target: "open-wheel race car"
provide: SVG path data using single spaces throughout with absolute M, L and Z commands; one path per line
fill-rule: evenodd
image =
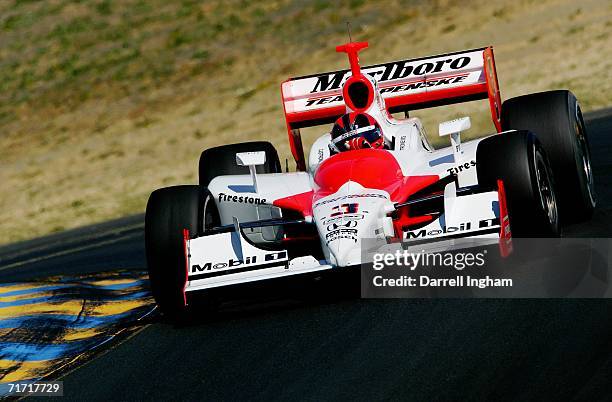
M 513 237 L 558 237 L 563 224 L 588 218 L 596 207 L 587 136 L 580 106 L 572 93 L 565 90 L 534 93 L 501 102 L 492 47 L 362 67 L 357 55 L 368 43 L 352 41 L 335 49 L 348 55 L 350 69 L 289 79 L 282 83 L 282 97 L 291 151 L 296 163 L 296 172 L 283 172 L 277 152 L 271 143 L 262 141 L 225 145 L 203 151 L 199 163 L 199 185 L 172 186 L 153 191 L 147 204 L 145 227 L 147 261 L 153 295 L 163 313 L 173 318 L 184 313 L 195 295 L 245 284 L 255 285 L 281 278 L 296 278 L 341 269 L 357 269 L 362 263 L 361 240 L 376 239 L 386 242 L 435 242 L 452 238 L 487 239 L 499 245 L 501 255 L 510 253 Z M 461 132 L 470 128 L 470 117 L 440 123 L 439 135 L 449 136 L 451 146 L 435 150 L 429 143 L 420 119 L 408 116 L 407 111 L 482 99 L 488 99 L 496 133 L 461 143 Z M 314 141 L 307 159 L 304 153 L 299 128 L 327 124 L 326 133 Z M 391 113 L 406 112 L 404 119 L 394 118 Z

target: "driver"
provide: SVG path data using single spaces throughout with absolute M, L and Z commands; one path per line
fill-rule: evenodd
M 373 117 L 365 113 L 360 113 L 355 112 L 345 114 L 336 121 L 331 132 L 331 142 L 329 146 L 332 154 L 345 151 L 362 149 L 366 148 L 381 149 L 386 148 L 384 138 L 380 126 Z

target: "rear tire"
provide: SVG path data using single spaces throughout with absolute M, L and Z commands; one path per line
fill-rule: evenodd
M 554 183 L 551 169 L 544 150 L 535 135 L 527 131 L 516 131 L 486 138 L 479 143 L 476 154 L 478 183 L 485 188 L 497 189 L 497 180 L 501 179 L 504 185 L 511 230 L 514 237 L 557 237 L 560 233 L 560 227 Z
M 559 200 L 559 208 L 562 221 L 568 223 L 588 219 L 592 214 L 596 204 L 593 176 L 591 169 L 589 144 L 585 126 L 580 107 L 575 97 L 571 92 L 564 90 L 558 90 L 526 95 L 510 99 L 504 102 L 502 108 L 502 130 L 528 130 L 535 133 L 544 148 L 549 159 L 553 173 L 557 180 L 557 188 Z
M 187 229 L 192 237 L 202 232 L 202 226 L 204 221 L 203 212 L 203 199 L 201 189 L 196 185 L 185 185 L 158 189 L 151 194 L 147 204 L 145 218 L 145 240 L 147 263 L 152 293 L 162 313 L 172 320 L 176 320 L 185 315 L 187 310 L 183 291 L 186 281 L 187 270 L 184 245 L 183 229 Z
M 218 176 L 225 175 L 232 175 L 249 174 L 249 168 L 245 166 L 237 166 L 235 154 L 241 152 L 249 152 L 264 151 L 266 154 L 266 160 L 264 164 L 256 167 L 257 173 L 277 173 L 282 172 L 281 166 L 277 151 L 271 143 L 264 141 L 255 141 L 221 146 L 208 149 L 203 151 L 200 157 L 199 164 L 199 182 L 201 187 L 207 187 L 212 179 Z

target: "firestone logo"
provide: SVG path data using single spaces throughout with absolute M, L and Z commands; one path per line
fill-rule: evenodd
M 246 196 L 230 195 L 221 192 L 218 196 L 219 202 L 228 202 L 243 203 L 259 205 L 266 203 L 266 199 L 262 198 Z

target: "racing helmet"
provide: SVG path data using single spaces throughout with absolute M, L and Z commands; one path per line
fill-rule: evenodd
M 373 117 L 365 113 L 352 112 L 344 115 L 337 119 L 331 132 L 330 152 L 334 153 L 367 148 L 382 149 L 385 147 L 385 143 L 381 128 Z

